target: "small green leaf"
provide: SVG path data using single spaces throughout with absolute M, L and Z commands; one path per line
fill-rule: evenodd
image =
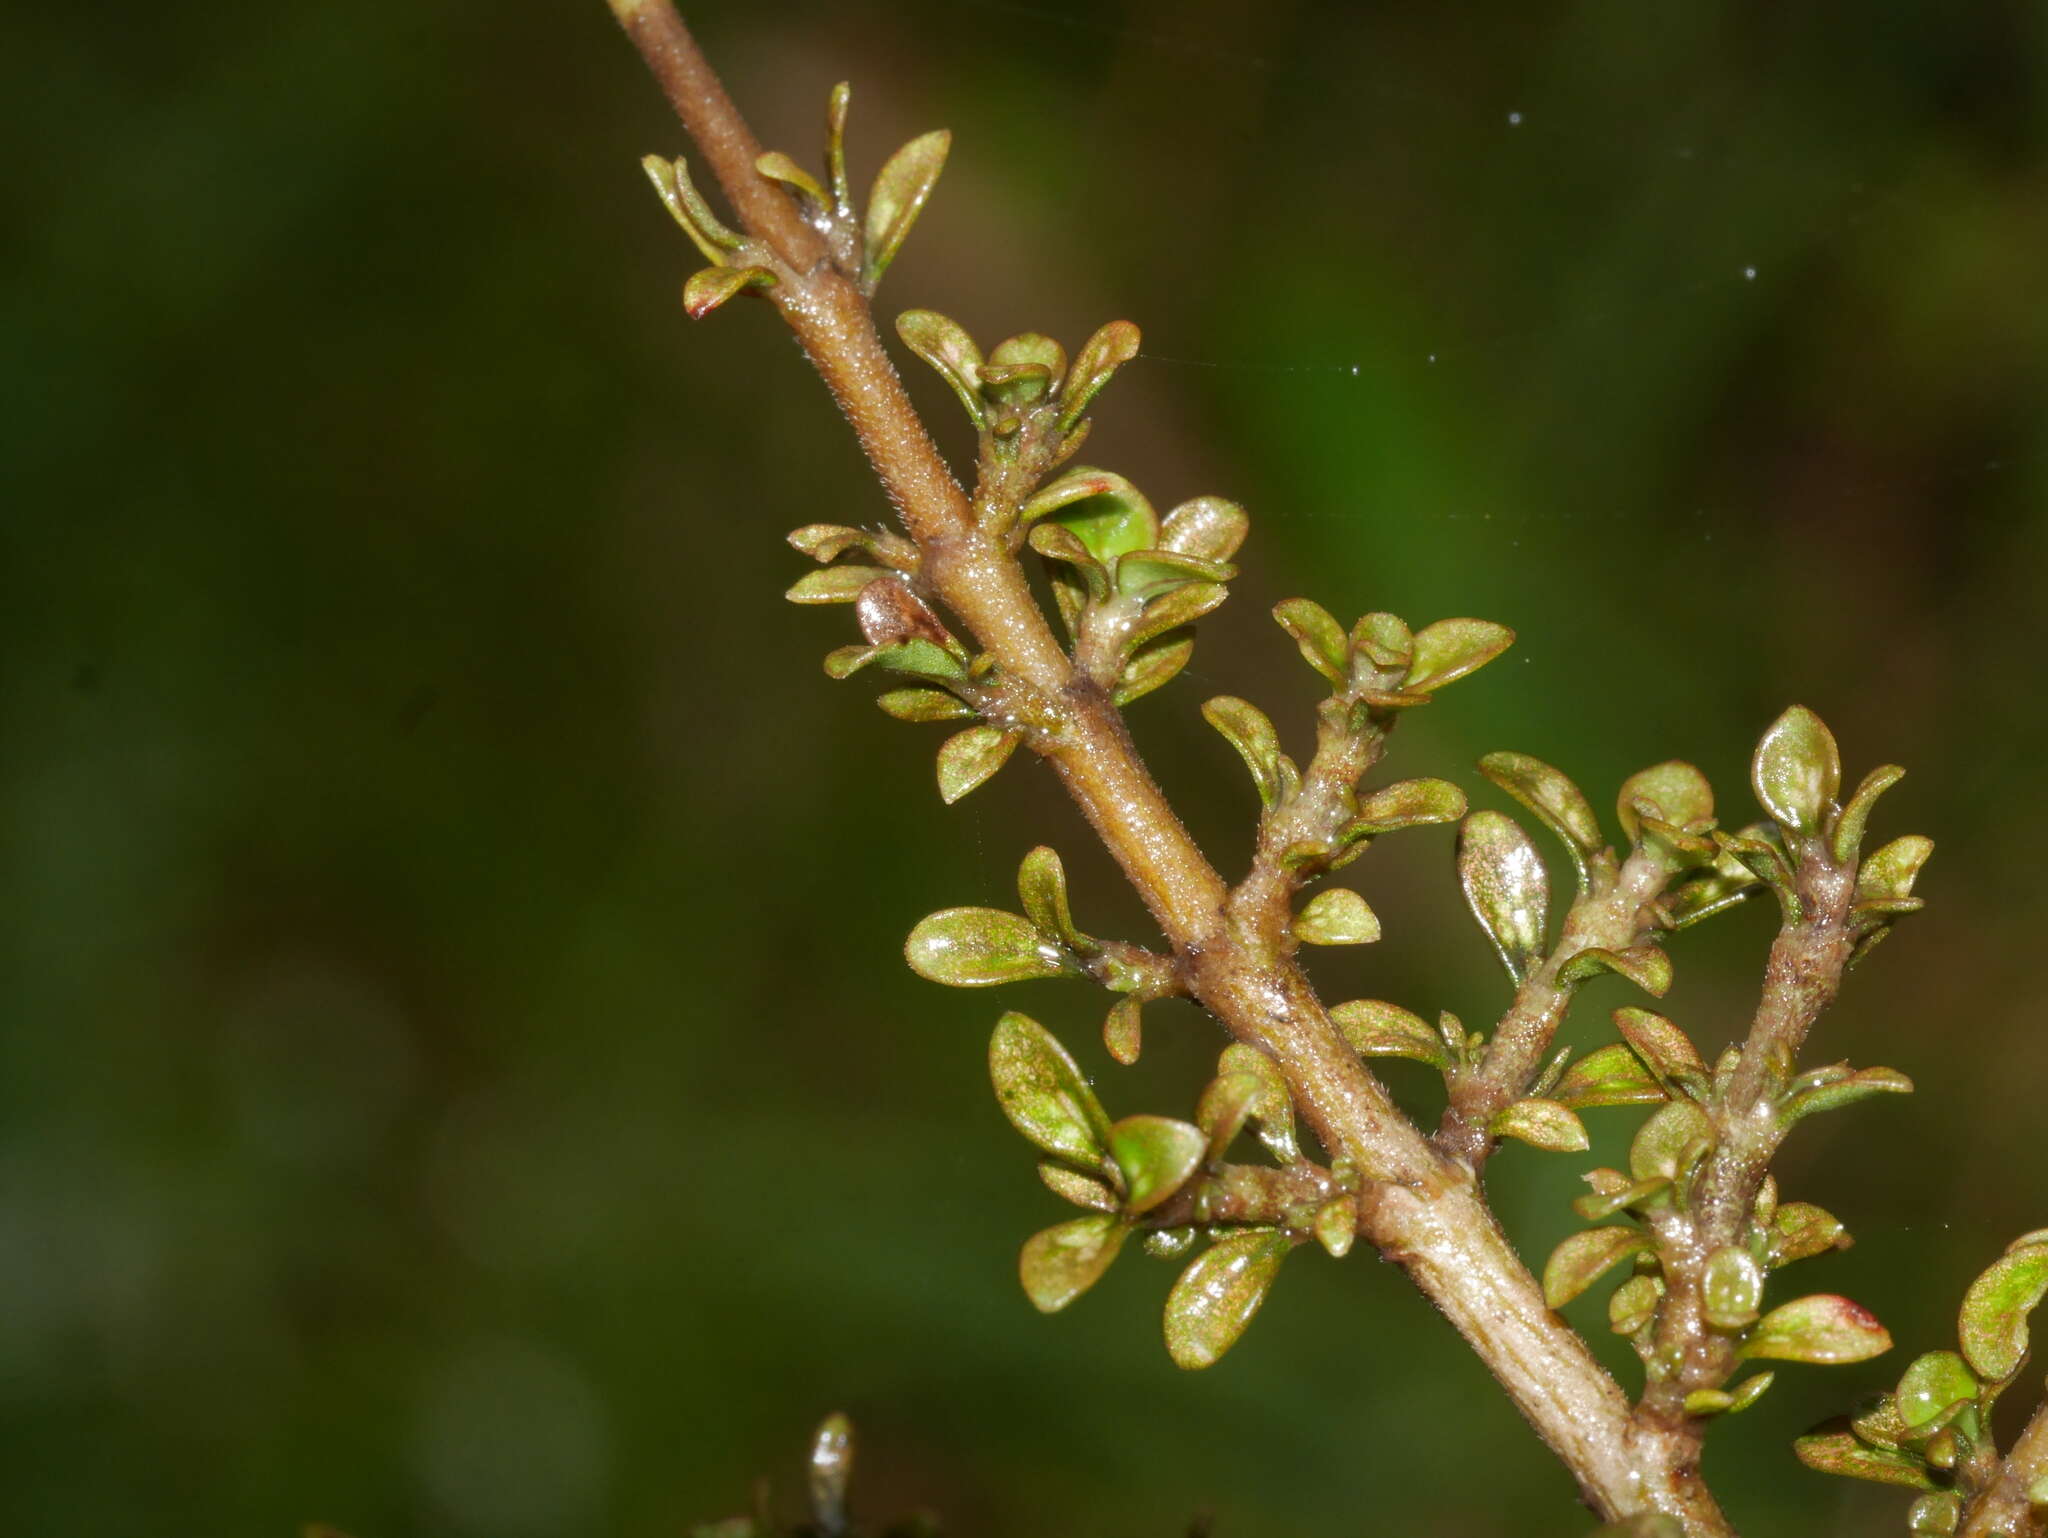
M 1028 852 L 1019 866 L 1017 883 L 1020 901 L 1029 920 L 1042 934 L 1058 938 L 1071 948 L 1085 954 L 1093 948 L 1093 942 L 1076 928 L 1070 912 L 1065 872 L 1058 854 L 1048 846 L 1040 845 Z
M 831 196 L 812 175 L 784 152 L 771 151 L 756 157 L 755 170 L 762 176 L 782 183 L 797 193 L 817 210 L 829 209 L 832 205 Z
M 1657 903 L 1658 910 L 1673 930 L 1681 930 L 1743 902 L 1759 883 L 1745 867 L 1733 873 L 1717 869 L 1700 873 L 1669 890 Z
M 1605 973 L 1622 976 L 1654 997 L 1662 997 L 1668 990 L 1674 976 L 1669 956 L 1652 941 L 1619 951 L 1593 946 L 1577 952 L 1557 973 L 1559 983 L 1575 985 Z
M 1191 1370 L 1209 1367 L 1236 1342 L 1259 1309 L 1292 1244 L 1286 1234 L 1270 1229 L 1247 1229 L 1220 1240 L 1188 1266 L 1170 1292 L 1165 1309 L 1165 1334 L 1169 1354 L 1177 1366 Z
M 1046 1029 L 1025 1015 L 1008 1011 L 997 1024 L 990 1045 L 991 1079 L 1005 1114 L 1027 1139 L 1044 1151 L 1087 1169 L 1104 1167 L 1111 1123 L 1072 1058 Z
M 1322 606 L 1306 598 L 1286 599 L 1273 609 L 1274 618 L 1296 643 L 1305 661 L 1328 681 L 1341 687 L 1349 675 L 1349 640 L 1341 624 Z
M 832 1413 L 825 1418 L 814 1434 L 807 1462 L 808 1490 L 812 1513 L 820 1532 L 836 1532 L 844 1529 L 847 1488 L 854 1466 L 854 1434 L 851 1422 L 844 1413 Z
M 1492 622 L 1465 617 L 1437 621 L 1414 634 L 1412 661 L 1403 688 L 1409 693 L 1426 693 L 1468 675 L 1505 651 L 1516 639 L 1513 630 Z
M 1409 627 L 1399 616 L 1383 612 L 1365 614 L 1354 626 L 1351 635 L 1351 649 L 1382 671 L 1408 670 L 1415 652 L 1415 639 Z
M 1390 1003 L 1374 1000 L 1356 1000 L 1337 1004 L 1329 1014 L 1353 1050 L 1363 1056 L 1398 1056 L 1423 1062 L 1440 1070 L 1448 1070 L 1452 1061 L 1436 1030 L 1419 1017 Z
M 785 538 L 792 547 L 821 563 L 830 563 L 851 549 L 860 549 L 878 559 L 889 559 L 880 553 L 896 543 L 896 536 L 839 525 L 817 523 L 803 526 L 790 532 Z
M 1131 1066 L 1139 1060 L 1142 1047 L 1142 1006 L 1137 998 L 1128 996 L 1118 1000 L 1106 1016 L 1103 1029 L 1104 1046 L 1113 1060 L 1124 1066 Z
M 1956 1491 L 1934 1491 L 1923 1494 L 1915 1500 L 1908 1514 L 1908 1531 L 1915 1538 L 1949 1538 L 1958 1528 L 1962 1515 L 1962 1498 Z
M 1553 1309 L 1561 1308 L 1584 1293 L 1606 1272 L 1623 1261 L 1653 1248 L 1652 1240 L 1642 1231 L 1632 1227 L 1612 1226 L 1581 1231 L 1568 1236 L 1551 1254 L 1543 1270 L 1543 1288 L 1546 1305 Z
M 1154 1229 L 1147 1232 L 1142 1242 L 1146 1255 L 1159 1259 L 1178 1259 L 1194 1247 L 1198 1233 L 1195 1227 L 1190 1225 L 1164 1229 Z
M 2008 1252 L 1977 1277 L 1968 1290 L 1959 1315 L 1959 1331 L 1963 1352 L 1970 1366 L 1989 1382 L 2000 1383 L 2014 1375 L 2027 1355 L 2027 1318 L 2048 1294 L 2048 1244 L 2028 1244 Z
M 1098 1212 L 1116 1212 L 1120 1206 L 1118 1197 L 1105 1182 L 1050 1160 L 1038 1163 L 1037 1170 L 1042 1181 L 1053 1193 L 1074 1204 Z
M 1673 1100 L 1651 1115 L 1637 1132 L 1630 1150 L 1630 1171 L 1639 1181 L 1660 1177 L 1675 1180 L 1680 1176 L 1680 1159 L 1693 1144 L 1712 1140 L 1712 1124 L 1701 1108 L 1689 1100 Z
M 1006 762 L 1021 740 L 1019 733 L 987 725 L 976 725 L 957 733 L 940 746 L 937 757 L 937 781 L 942 800 L 949 805 L 958 801 L 992 777 Z
M 1696 1418 L 1705 1418 L 1720 1414 L 1730 1409 L 1734 1403 L 1732 1394 L 1718 1389 L 1702 1389 L 1690 1392 L 1683 1398 L 1683 1409 L 1687 1414 Z
M 777 280 L 775 274 L 765 266 L 749 265 L 740 267 L 720 266 L 698 270 L 686 281 L 683 293 L 683 307 L 692 320 L 701 319 L 747 289 L 773 287 Z
M 1219 1056 L 1218 1073 L 1222 1076 L 1249 1074 L 1259 1082 L 1259 1092 L 1248 1113 L 1256 1123 L 1258 1140 L 1274 1158 L 1283 1163 L 1294 1163 L 1301 1158 L 1295 1132 L 1292 1098 L 1285 1079 L 1272 1059 L 1248 1044 L 1232 1043 Z
M 1249 519 L 1240 505 L 1218 496 L 1203 495 L 1181 503 L 1166 515 L 1161 525 L 1159 549 L 1186 557 L 1218 563 L 1229 562 L 1249 532 Z
M 991 351 L 979 374 L 984 396 L 1007 405 L 1028 405 L 1044 397 L 1063 378 L 1067 362 L 1064 350 L 1054 338 L 1038 333 L 1024 333 L 1004 340 Z
M 1840 1295 L 1813 1295 L 1786 1303 L 1766 1314 L 1750 1331 L 1737 1352 L 1741 1357 L 1778 1359 L 1821 1364 L 1845 1364 L 1865 1360 L 1891 1349 L 1892 1339 L 1878 1320 L 1863 1307 Z
M 788 589 L 784 596 L 787 601 L 802 604 L 817 604 L 853 602 L 868 584 L 891 575 L 887 569 L 853 565 L 832 565 L 806 574 Z
M 1069 470 L 1044 485 L 1024 503 L 1019 516 L 1021 522 L 1032 522 L 1067 508 L 1099 498 L 1108 498 L 1120 504 L 1142 504 L 1149 512 L 1149 504 L 1126 477 L 1113 472 L 1087 466 Z M 1145 548 L 1157 542 L 1156 516 L 1150 523 L 1140 521 L 1140 538 L 1123 545 L 1123 549 Z
M 1512 1137 L 1543 1150 L 1557 1152 L 1579 1152 L 1590 1147 L 1589 1137 L 1583 1124 L 1574 1112 L 1554 1100 L 1530 1096 L 1508 1105 L 1493 1118 L 1489 1130 L 1495 1136 Z
M 1607 846 L 1592 809 L 1579 789 L 1563 772 L 1529 755 L 1512 752 L 1494 752 L 1479 759 L 1479 768 L 1487 778 L 1532 811 L 1566 844 L 1584 884 L 1585 859 Z
M 1796 1080 L 1780 1106 L 1781 1121 L 1788 1126 L 1813 1113 L 1839 1108 L 1882 1093 L 1911 1093 L 1914 1085 L 1906 1075 L 1890 1068 L 1875 1067 L 1821 1077 L 1829 1070 L 1817 1070 Z
M 838 82 L 828 95 L 826 154 L 834 211 L 843 217 L 851 215 L 852 202 L 844 152 L 846 123 L 850 101 L 850 83 Z
M 1072 956 L 1024 917 L 999 910 L 975 907 L 960 907 L 935 912 L 918 923 L 907 940 L 905 954 L 911 968 L 925 979 L 954 987 L 981 987 L 1025 980 L 1075 974 L 1078 970 Z
M 1618 1212 L 1637 1207 L 1646 1207 L 1670 1188 L 1672 1181 L 1663 1177 L 1653 1177 L 1647 1180 L 1635 1181 L 1618 1171 L 1596 1171 L 1585 1176 L 1590 1182 L 1601 1176 L 1609 1177 L 1596 1183 L 1593 1192 L 1574 1199 L 1571 1205 L 1580 1216 L 1590 1222 L 1598 1222 Z
M 1465 795 L 1457 786 L 1441 779 L 1424 779 L 1398 781 L 1369 793 L 1357 803 L 1355 815 L 1342 832 L 1346 841 L 1413 827 L 1453 822 L 1465 816 L 1467 805 Z
M 877 697 L 877 706 L 896 720 L 918 723 L 973 719 L 976 714 L 975 710 L 947 691 L 921 688 L 907 688 L 888 691 Z
M 1110 1154 L 1122 1173 L 1126 1189 L 1124 1210 L 1133 1217 L 1151 1210 L 1177 1192 L 1202 1164 L 1208 1142 L 1203 1130 L 1192 1124 L 1154 1115 L 1137 1115 L 1117 1121 L 1110 1129 Z
M 1333 1258 L 1341 1259 L 1348 1253 L 1356 1238 L 1359 1213 L 1356 1198 L 1346 1195 L 1335 1198 L 1317 1210 L 1312 1226 L 1316 1239 Z
M 1711 1076 L 1687 1035 L 1671 1021 L 1652 1011 L 1629 1005 L 1615 1011 L 1613 1018 L 1619 1033 L 1666 1089 L 1697 1098 L 1705 1093 Z
M 1251 772 L 1262 804 L 1270 809 L 1278 800 L 1287 781 L 1276 730 L 1268 717 L 1254 705 L 1237 697 L 1217 696 L 1202 705 L 1202 715 L 1238 752 Z
M 1130 321 L 1118 320 L 1109 323 L 1095 332 L 1076 354 L 1062 393 L 1058 428 L 1063 433 L 1071 433 L 1076 423 L 1119 368 L 1137 356 L 1141 343 L 1140 329 Z
M 1746 1328 L 1757 1320 L 1764 1287 L 1764 1269 L 1747 1249 L 1738 1245 L 1727 1245 L 1716 1250 L 1708 1257 L 1702 1272 L 1701 1288 L 1705 1316 L 1709 1325 L 1716 1329 L 1730 1331 Z
M 1150 601 L 1125 636 L 1124 645 L 1127 652 L 1173 630 L 1191 623 L 1221 605 L 1229 595 L 1227 587 L 1214 583 L 1191 583 L 1170 591 Z
M 1642 828 L 1637 803 L 1647 801 L 1660 821 L 1681 828 L 1713 819 L 1714 800 L 1709 782 L 1693 764 L 1673 759 L 1637 772 L 1623 783 L 1617 799 L 1617 816 L 1630 843 L 1640 839 Z
M 1178 674 L 1192 657 L 1195 641 L 1192 635 L 1154 639 L 1136 650 L 1121 672 L 1113 697 L 1115 705 L 1122 707 L 1158 689 Z
M 1225 563 L 1161 548 L 1129 552 L 1118 559 L 1116 574 L 1116 589 L 1125 596 L 1147 598 L 1156 597 L 1192 583 L 1223 584 L 1236 576 L 1236 569 Z
M 1124 477 L 1108 472 L 1077 469 L 1053 481 L 1026 502 L 1021 516 L 1027 521 L 1054 515 L 1104 567 L 1113 570 L 1119 558 L 1130 552 L 1156 548 L 1159 534 L 1158 518 L 1148 500 Z
M 1461 825 L 1458 850 L 1459 876 L 1469 905 L 1515 983 L 1521 984 L 1544 952 L 1548 902 L 1547 874 L 1530 838 L 1510 818 L 1491 810 L 1470 814 Z
M 1311 899 L 1296 916 L 1292 933 L 1301 943 L 1330 946 L 1363 944 L 1377 942 L 1381 936 L 1381 923 L 1362 897 L 1347 888 L 1329 888 Z
M 1614 1333 L 1626 1336 L 1635 1334 L 1652 1322 L 1664 1293 L 1661 1281 L 1654 1275 L 1638 1274 L 1624 1280 L 1610 1296 L 1608 1306 L 1609 1326 Z
M 910 310 L 897 317 L 897 334 L 909 348 L 939 373 L 959 398 L 978 429 L 986 423 L 986 409 L 979 386 L 983 354 L 963 327 L 942 314 L 923 310 Z
M 926 639 L 911 639 L 885 644 L 837 648 L 825 658 L 825 671 L 834 679 L 843 679 L 870 665 L 936 683 L 966 682 L 966 667 L 942 646 Z
M 1860 847 L 1869 816 L 1879 798 L 1905 775 L 1904 767 L 1885 764 L 1868 772 L 1843 808 L 1832 835 L 1831 850 L 1838 863 L 1846 863 L 1855 857 Z
M 1020 1255 L 1019 1274 L 1026 1296 L 1040 1312 L 1049 1314 L 1061 1311 L 1089 1289 L 1105 1273 L 1118 1254 L 1130 1229 L 1127 1220 L 1117 1214 L 1091 1214 L 1044 1229 L 1027 1240 Z
M 1792 1202 L 1779 1205 L 1770 1221 L 1765 1262 L 1773 1269 L 1835 1249 L 1847 1248 L 1851 1241 L 1842 1223 L 1822 1208 L 1806 1202 Z
M 1810 709 L 1795 705 L 1782 714 L 1767 730 L 1755 753 L 1752 769 L 1753 786 L 1760 803 L 1788 833 L 1817 834 L 1840 789 L 1840 759 L 1835 740 L 1823 722 Z
M 1921 835 L 1906 835 L 1887 844 L 1863 861 L 1859 867 L 1856 894 L 1860 900 L 1901 900 L 1909 897 L 1921 869 L 1934 850 L 1933 840 Z
M 901 147 L 884 165 L 870 193 L 864 226 L 863 286 L 870 291 L 899 252 L 942 171 L 950 146 L 950 131 L 938 130 L 920 136 Z
M 1974 1401 L 1983 1386 L 1956 1352 L 1940 1350 L 1922 1354 L 1907 1368 L 1898 1385 L 1895 1400 L 1901 1420 L 1911 1431 L 1928 1426 L 1958 1401 Z
M 1775 1372 L 1763 1371 L 1753 1375 L 1731 1391 L 1731 1401 L 1728 1407 L 1728 1413 L 1739 1413 L 1754 1404 L 1769 1388 L 1775 1380 Z
M 741 247 L 742 238 L 717 219 L 694 186 L 685 161 L 679 157 L 672 161 L 650 155 L 643 158 L 641 164 L 668 211 L 708 261 L 716 265 L 724 265 L 728 253 Z
M 1894 1394 L 1880 1393 L 1870 1397 L 1848 1423 L 1859 1438 L 1867 1444 L 1889 1450 L 1901 1450 L 1912 1435 L 1898 1411 Z
M 1924 1462 L 1912 1454 L 1864 1445 L 1849 1429 L 1816 1432 L 1796 1439 L 1792 1448 L 1801 1462 L 1817 1471 L 1874 1482 L 1928 1490 L 1936 1486 Z
M 1259 1105 L 1266 1091 L 1264 1080 L 1254 1072 L 1223 1073 L 1207 1085 L 1197 1104 L 1196 1121 L 1208 1137 L 1207 1158 L 1213 1162 L 1222 1158 Z

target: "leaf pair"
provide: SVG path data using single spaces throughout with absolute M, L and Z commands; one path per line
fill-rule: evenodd
M 909 141 L 889 157 L 874 181 L 860 225 L 858 263 L 852 275 L 866 295 L 873 293 L 881 278 L 901 250 L 943 170 L 952 139 L 949 130 L 935 130 Z M 828 107 L 826 153 L 829 188 L 821 185 L 789 155 L 774 151 L 759 156 L 755 168 L 760 175 L 782 184 L 798 203 L 809 222 L 838 231 L 852 232 L 855 209 L 847 172 L 844 136 L 851 89 L 844 81 L 833 88 Z
M 1136 356 L 1142 341 L 1139 329 L 1129 321 L 1113 321 L 1093 333 L 1070 362 L 1056 340 L 1031 332 L 1005 340 L 985 356 L 966 330 L 950 318 L 929 310 L 910 310 L 897 317 L 899 339 L 941 376 L 959 399 L 978 431 L 992 432 L 1008 423 L 1005 436 L 1021 428 L 1020 408 L 1046 407 L 1051 430 L 1077 444 L 1082 416 L 1117 371 Z
M 1018 1131 L 1057 1162 L 1040 1166 L 1041 1177 L 1057 1195 L 1094 1211 L 1033 1235 L 1020 1254 L 1020 1278 L 1029 1299 L 1044 1313 L 1062 1309 L 1088 1289 L 1116 1258 L 1135 1220 L 1167 1200 L 1194 1176 L 1204 1161 L 1209 1139 L 1195 1126 L 1163 1117 L 1138 1115 L 1111 1122 L 1076 1064 L 1054 1036 L 1030 1018 L 1011 1011 L 1001 1018 L 990 1041 L 990 1073 L 1000 1106 Z
M 1426 703 L 1433 691 L 1470 674 L 1505 651 L 1514 641 L 1514 632 L 1493 622 L 1468 618 L 1444 619 L 1415 632 L 1395 614 L 1374 613 L 1363 616 L 1349 632 L 1322 606 L 1306 598 L 1292 598 L 1276 606 L 1273 617 L 1295 641 L 1303 659 L 1341 695 L 1360 698 L 1375 707 L 1393 709 Z
M 1100 943 L 1077 928 L 1072 917 L 1063 863 L 1052 848 L 1038 845 L 1021 860 L 1016 883 L 1023 915 L 976 906 L 942 910 L 919 921 L 906 942 L 906 960 L 918 975 L 947 986 L 980 987 L 1033 979 L 1082 975 L 1082 962 L 1103 950 Z

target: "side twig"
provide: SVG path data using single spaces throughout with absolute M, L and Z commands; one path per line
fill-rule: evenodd
M 758 147 L 669 0 L 609 0 L 614 12 L 652 70 L 778 279 L 768 293 L 845 414 L 920 554 L 923 582 L 1000 666 L 1049 702 L 1053 720 L 1032 738 L 1160 925 L 1194 994 L 1236 1037 L 1275 1058 L 1324 1147 L 1364 1175 L 1360 1231 L 1413 1278 L 1485 1361 L 1516 1405 L 1577 1478 L 1589 1503 L 1610 1519 L 1661 1510 L 1696 1538 L 1733 1533 L 1696 1473 L 1696 1445 L 1632 1420 L 1626 1397 L 1577 1335 L 1554 1314 L 1484 1203 L 1470 1167 L 1436 1151 L 1342 1039 L 1293 957 L 1284 903 L 1234 900 L 1155 786 L 1102 684 L 1076 670 L 1037 607 L 1013 553 L 989 535 L 915 414 L 875 331 L 865 296 L 779 186 L 755 171 Z

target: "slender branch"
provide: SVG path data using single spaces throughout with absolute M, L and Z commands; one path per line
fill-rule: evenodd
M 1517 1406 L 1577 1477 L 1590 1503 L 1609 1518 L 1658 1509 L 1675 1515 L 1694 1538 L 1733 1533 L 1697 1476 L 1694 1450 L 1631 1423 L 1626 1398 L 1576 1334 L 1545 1307 L 1540 1290 L 1481 1200 L 1468 1171 L 1441 1159 L 1343 1040 L 1284 947 L 1247 942 L 1225 921 L 1226 887 L 1184 829 L 1137 756 L 1120 716 L 1100 685 L 1075 673 L 1008 552 L 981 530 L 964 495 L 909 404 L 856 285 L 834 267 L 784 194 L 752 170 L 758 147 L 668 0 L 609 0 L 702 151 L 750 234 L 774 247 L 785 267 L 768 291 L 846 416 L 923 558 L 921 573 L 936 594 L 998 664 L 1062 704 L 1062 720 L 1038 745 L 1169 938 L 1198 998 L 1238 1037 L 1275 1057 L 1323 1146 L 1350 1159 L 1371 1183 L 1361 1198 L 1362 1232 L 1409 1273 L 1487 1363 Z
M 2048 1400 L 2035 1411 L 1989 1485 L 1980 1491 L 1965 1512 L 1956 1538 L 2041 1538 L 2048 1530 L 2048 1474 Z
M 1683 1399 L 1694 1390 L 1721 1387 L 1739 1365 L 1733 1339 L 1707 1325 L 1702 1287 L 1706 1261 L 1717 1250 L 1745 1239 L 1769 1165 L 1788 1131 L 1777 1106 L 1808 1033 L 1836 996 L 1855 944 L 1848 914 L 1855 890 L 1856 862 L 1836 863 L 1816 838 L 1798 852 L 1798 917 L 1784 924 L 1770 951 L 1762 995 L 1734 1073 L 1711 1107 L 1717 1141 L 1703 1168 L 1689 1219 L 1658 1236 L 1668 1292 L 1658 1315 L 1656 1358 L 1671 1366 L 1662 1376 L 1653 1375 L 1640 1407 L 1642 1417 L 1670 1426 L 1684 1425 Z
M 1554 951 L 1522 984 L 1478 1065 L 1456 1083 L 1435 1139 L 1439 1147 L 1479 1169 L 1496 1142 L 1488 1129 L 1495 1115 L 1526 1092 L 1570 1006 L 1576 987 L 1559 979 L 1565 967 L 1588 949 L 1625 950 L 1641 942 L 1655 927 L 1647 912 L 1669 880 L 1670 871 L 1648 851 L 1637 850 L 1616 871 L 1610 854 L 1602 854 L 1591 889 L 1572 904 Z

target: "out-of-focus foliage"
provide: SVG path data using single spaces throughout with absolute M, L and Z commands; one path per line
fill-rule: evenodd
M 780 532 L 886 515 L 828 401 L 755 305 L 691 328 L 679 308 L 688 262 L 634 162 L 686 146 L 604 9 L 381 0 L 339 11 L 205 1 L 147 11 L 48 8 L 11 20 L 0 85 L 19 120 L 7 202 L 6 541 L 0 564 L 0 1507 L 19 1531 L 279 1534 L 316 1515 L 365 1537 L 662 1532 L 733 1509 L 832 1406 L 860 1419 L 864 1510 L 940 1509 L 958 1533 L 1177 1533 L 1205 1509 L 1224 1538 L 1325 1531 L 1576 1536 L 1566 1479 L 1392 1268 L 1296 1255 L 1279 1306 L 1212 1371 L 1181 1375 L 1158 1348 L 1155 1268 L 1113 1268 L 1087 1305 L 1043 1321 L 1014 1285 L 1019 1202 L 1039 1201 L 985 1083 L 987 999 L 924 987 L 893 962 L 904 931 L 940 902 L 1005 903 L 1017 859 L 1048 839 L 1069 853 L 1092 927 L 1144 939 L 1044 772 L 1021 761 L 951 810 L 933 793 L 929 737 L 898 729 L 816 671 L 839 622 L 778 601 L 803 574 Z M 888 274 L 883 306 L 945 312 L 976 336 L 1142 324 L 1091 449 L 1170 505 L 1217 490 L 1251 510 L 1260 540 L 1178 689 L 1133 712 L 1163 780 L 1227 872 L 1243 863 L 1244 783 L 1193 699 L 1300 691 L 1297 741 L 1315 696 L 1263 608 L 1304 589 L 1341 611 L 1496 617 L 1519 645 L 1395 735 L 1393 772 L 1477 786 L 1472 761 L 1507 746 L 1598 787 L 1662 758 L 1696 763 L 1733 806 L 1758 732 L 1796 698 L 1866 757 L 1914 766 L 1879 814 L 1940 839 L 1934 908 L 1858 969 L 1813 1050 L 1909 1072 L 1917 1095 L 1804 1127 L 1780 1170 L 1830 1200 L 1785 1234 L 1817 1289 L 1867 1302 L 1902 1341 L 1942 1340 L 1986 1254 L 2042 1221 L 2048 827 L 2038 809 L 2048 516 L 2048 18 L 2028 6 L 1458 8 L 1403 17 L 1340 4 L 713 4 L 690 14 L 769 144 L 810 145 L 831 82 L 856 82 L 853 183 L 934 122 L 955 132 L 944 184 Z M 1427 998 L 1482 1029 L 1500 1005 L 1500 975 L 1465 912 L 1448 835 L 1422 827 L 1359 868 L 1381 942 L 1326 953 L 1331 998 Z M 1896 1386 L 1898 1354 L 1786 1381 L 1714 1436 L 1714 1477 L 1753 1538 L 1865 1531 L 1896 1518 L 1886 1493 L 1799 1470 L 1785 1444 L 1854 1390 Z M 1216 1069 L 1215 1028 L 1171 999 L 1147 1007 L 1143 1061 L 1126 1070 L 1088 1040 L 1101 1002 L 1072 987 L 1033 1003 L 1115 1105 L 1189 1103 Z M 1748 1012 L 1770 904 L 1686 932 L 1668 1006 L 1710 1062 Z M 1568 1231 L 1580 1157 L 1509 1150 L 1490 1178 L 1524 1253 L 1540 1261 Z M 1592 978 L 1566 1040 L 1595 1048 L 1636 985 Z M 946 448 L 968 448 L 948 386 L 902 355 Z M 1628 1163 L 1625 1138 L 1593 1117 L 1593 1160 Z M 1583 1094 L 1643 1097 L 1651 1081 L 1588 1075 Z M 1389 1081 L 1422 1103 L 1434 1072 L 1392 1061 Z

